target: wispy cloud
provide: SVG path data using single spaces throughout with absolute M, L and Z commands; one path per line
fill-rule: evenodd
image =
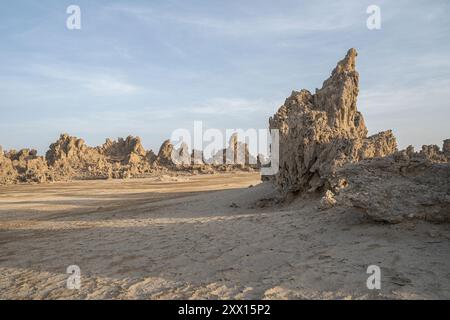
M 448 114 L 450 114 L 450 109 L 449 105 L 450 97 L 450 92 L 448 89 L 450 86 L 450 80 L 442 80 L 427 81 L 406 87 L 407 86 L 381 86 L 375 87 L 369 90 L 362 90 L 359 97 L 359 105 L 367 115 L 372 116 L 387 115 L 394 116 L 398 114 L 404 115 L 409 112 L 413 112 L 419 110 L 435 111 L 441 109 L 446 109 Z
M 136 93 L 142 90 L 140 87 L 127 81 L 126 77 L 115 72 L 101 70 L 97 71 L 93 71 L 87 70 L 83 67 L 77 68 L 65 66 L 45 65 L 33 65 L 29 68 L 29 72 L 37 76 L 55 80 L 60 80 L 69 82 L 76 85 L 81 88 L 87 89 L 91 94 L 103 96 L 127 94 L 131 94 Z
M 201 115 L 201 114 L 208 115 L 221 115 L 240 116 L 251 113 L 256 112 L 266 113 L 273 108 L 274 103 L 272 102 L 261 99 L 256 99 L 254 100 L 242 98 L 220 98 L 212 98 L 205 102 L 200 106 L 192 107 L 185 110 L 187 111 Z
M 358 103 L 360 109 L 364 115 L 368 127 L 371 134 L 384 130 L 393 129 L 400 148 L 404 148 L 411 144 L 418 148 L 425 144 L 441 144 L 443 140 L 450 137 L 450 128 L 448 125 L 448 119 L 450 119 L 450 91 L 446 88 L 450 87 L 450 80 L 442 80 L 438 81 L 427 81 L 407 87 L 394 85 L 377 87 L 370 90 L 366 90 L 361 92 Z
M 182 10 L 174 11 L 163 11 L 153 7 L 147 6 L 119 5 L 112 5 L 106 8 L 112 12 L 126 14 L 145 23 L 152 24 L 163 21 L 174 25 L 178 25 L 184 27 L 190 27 L 202 32 L 210 32 L 226 36 L 238 37 L 259 36 L 267 36 L 273 34 L 281 34 L 285 36 L 291 34 L 300 34 L 318 32 L 334 31 L 348 28 L 359 22 L 349 15 L 348 5 L 340 3 L 336 4 L 327 2 L 322 4 L 318 3 L 314 6 L 303 5 L 302 10 L 295 10 L 286 14 L 269 14 L 257 16 L 245 14 L 237 12 L 235 16 L 230 17 L 206 15 L 199 12 L 187 12 Z M 321 19 L 316 19 L 316 13 L 322 12 Z

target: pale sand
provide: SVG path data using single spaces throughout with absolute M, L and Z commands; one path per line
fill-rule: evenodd
M 389 225 L 370 222 L 359 213 L 333 209 L 322 212 L 317 209 L 318 199 L 298 199 L 289 205 L 261 208 L 254 206 L 255 201 L 263 197 L 270 197 L 273 192 L 270 186 L 263 184 L 248 189 L 260 181 L 257 173 L 240 173 L 173 178 L 75 182 L 44 185 L 21 185 L 0 187 L 0 299 L 59 299 L 177 299 L 181 298 L 204 299 L 238 299 L 361 298 L 450 298 L 450 226 L 417 222 Z M 367 265 L 380 265 L 382 273 L 382 287 L 380 291 L 367 290 Z M 77 264 L 81 269 L 81 290 L 66 289 L 66 267 Z

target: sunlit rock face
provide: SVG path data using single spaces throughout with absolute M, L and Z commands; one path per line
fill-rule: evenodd
M 275 179 L 278 187 L 284 192 L 322 191 L 331 188 L 331 180 L 338 168 L 346 163 L 359 161 L 366 158 L 385 156 L 396 151 L 396 140 L 391 131 L 382 132 L 367 138 L 367 129 L 362 115 L 357 109 L 357 98 L 359 90 L 359 75 L 355 68 L 355 64 L 357 53 L 355 49 L 350 49 L 344 59 L 338 62 L 330 77 L 324 82 L 322 87 L 313 94 L 307 90 L 293 91 L 276 113 L 269 121 L 270 129 L 278 129 L 280 134 L 279 149 L 280 147 L 279 159 L 280 167 Z

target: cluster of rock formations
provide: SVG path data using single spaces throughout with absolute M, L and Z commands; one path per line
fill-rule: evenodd
M 206 162 L 212 164 L 216 165 L 225 164 L 232 164 L 240 166 L 248 166 L 252 165 L 257 164 L 257 159 L 249 152 L 249 148 L 247 144 L 242 142 L 238 141 L 238 134 L 233 134 L 230 138 L 228 147 L 221 150 L 214 154 L 211 159 L 206 160 Z
M 434 221 L 450 221 L 450 169 L 449 158 L 450 140 L 445 140 L 442 152 L 437 146 L 424 146 L 419 153 L 415 153 L 411 147 L 403 151 L 397 151 L 397 142 L 391 130 L 368 136 L 363 117 L 356 106 L 359 89 L 359 75 L 355 68 L 356 50 L 350 49 L 344 59 L 339 62 L 331 75 L 313 95 L 308 90 L 294 91 L 277 112 L 269 121 L 270 129 L 279 129 L 279 159 L 280 167 L 274 181 L 283 194 L 310 192 L 319 192 L 323 194 L 322 207 L 327 208 L 337 205 L 348 205 L 361 210 L 374 219 L 389 222 L 397 222 L 407 218 L 421 218 Z
M 106 159 L 105 155 L 100 153 L 98 149 L 90 147 L 85 144 L 84 140 L 73 137 L 63 133 L 56 142 L 50 145 L 50 147 L 46 154 L 46 159 L 54 174 L 54 178 L 57 180 L 67 180 L 75 178 L 86 179 L 93 177 L 98 178 L 103 178 L 108 176 L 108 172 L 110 168 Z
M 44 157 L 37 156 L 37 150 L 23 149 L 19 151 L 12 150 L 8 152 L 4 153 L 0 146 L 0 184 L 7 184 L 19 182 L 34 182 L 38 183 L 47 181 L 51 176 L 50 172 Z
M 307 90 L 293 91 L 269 122 L 270 130 L 279 130 L 279 171 L 272 179 L 283 195 L 309 192 L 322 193 L 321 208 L 325 209 L 339 205 L 356 208 L 376 220 L 394 223 L 411 218 L 418 218 L 436 222 L 450 221 L 450 139 L 444 141 L 442 152 L 437 145 L 423 146 L 421 152 L 414 152 L 413 146 L 398 152 L 396 139 L 391 130 L 369 136 L 363 116 L 357 109 L 357 98 L 359 91 L 359 75 L 355 67 L 357 53 L 355 49 L 350 49 L 344 59 L 339 62 L 330 76 L 314 94 Z M 258 155 L 257 160 L 251 155 L 247 144 L 239 142 L 236 135 L 231 136 L 228 147 L 217 152 L 207 161 L 200 150 L 189 150 L 185 143 L 176 149 L 169 139 L 163 143 L 157 155 L 144 149 L 139 138 L 131 137 L 114 141 L 107 139 L 103 145 L 96 147 L 88 147 L 83 140 L 64 134 L 50 147 L 45 157 L 38 156 L 36 151 L 27 149 L 5 152 L 0 147 L 0 184 L 24 182 L 40 182 L 75 179 L 131 178 L 168 170 L 188 170 L 193 173 L 214 173 L 218 171 L 251 170 L 267 164 L 267 160 Z
M 87 146 L 83 140 L 63 133 L 56 142 L 50 145 L 45 157 L 38 156 L 36 150 L 23 149 L 18 152 L 14 151 L 4 152 L 0 147 L 0 184 L 10 184 L 24 182 L 30 182 L 41 183 L 49 181 L 57 181 L 87 179 L 107 179 L 111 178 L 118 179 L 142 177 L 169 171 L 188 171 L 192 173 L 214 173 L 220 171 L 243 170 L 253 170 L 257 166 L 251 166 L 246 162 L 234 164 L 228 163 L 220 164 L 204 159 L 202 152 L 195 150 L 190 153 L 186 144 L 182 144 L 177 150 L 170 140 L 165 140 L 156 156 L 151 150 L 145 150 L 139 137 L 130 136 L 125 139 L 121 138 L 114 140 L 107 139 L 103 145 L 95 147 Z M 248 151 L 248 146 L 239 142 L 239 146 Z M 234 144 L 227 149 L 233 148 Z

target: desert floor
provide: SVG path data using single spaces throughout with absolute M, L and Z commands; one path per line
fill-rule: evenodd
M 336 299 L 385 298 L 450 298 L 450 225 L 416 222 L 390 225 L 372 222 L 359 212 L 340 209 L 317 210 L 318 198 L 303 198 L 284 205 L 272 205 L 273 189 L 268 183 L 260 184 L 258 173 L 232 173 L 213 175 L 151 178 L 121 181 L 85 181 L 39 185 L 0 186 L 0 299 L 177 299 L 181 298 L 216 299 L 244 298 L 289 299 L 313 298 Z M 373 263 L 381 268 L 381 290 L 367 290 L 367 267 Z M 77 290 L 66 289 L 68 275 L 65 271 L 70 264 L 81 268 L 81 288 Z

